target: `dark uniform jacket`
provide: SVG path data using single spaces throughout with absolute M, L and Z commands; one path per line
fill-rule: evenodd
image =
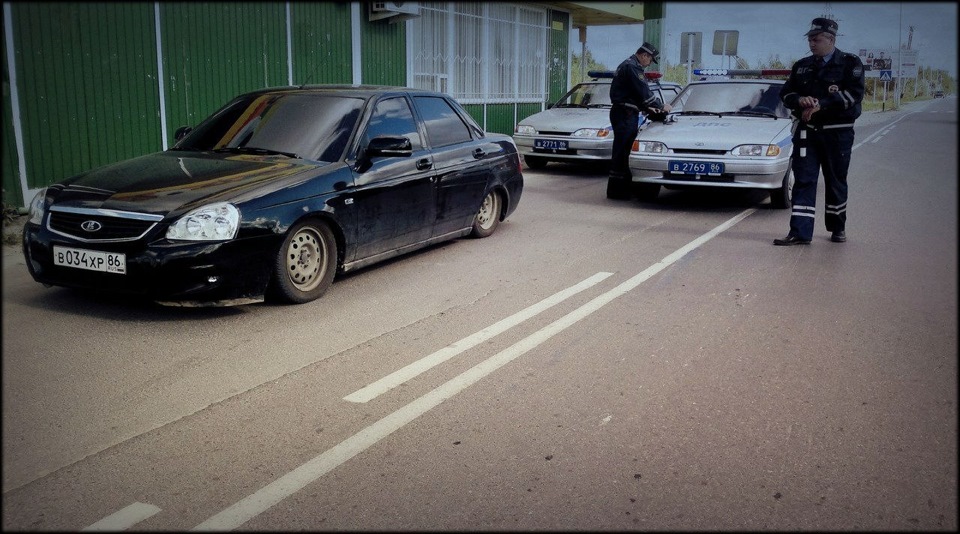
M 816 56 L 809 56 L 796 61 L 790 75 L 781 89 L 780 97 L 785 106 L 792 110 L 794 116 L 800 118 L 803 110 L 798 103 L 801 96 L 811 96 L 817 98 L 821 109 L 814 114 L 809 122 L 810 126 L 836 126 L 847 125 L 852 127 L 855 120 L 861 113 L 861 103 L 865 88 L 862 62 L 858 56 L 836 49 L 830 60 L 818 71 L 815 65 Z
M 644 70 L 635 54 L 622 62 L 617 69 L 610 88 L 610 99 L 613 104 L 624 104 L 634 106 L 640 111 L 656 108 L 662 108 L 663 104 L 660 100 L 650 89 L 644 74 Z

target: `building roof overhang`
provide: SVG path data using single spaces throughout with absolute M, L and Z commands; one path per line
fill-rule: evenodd
M 550 2 L 551 6 L 568 11 L 571 15 L 571 26 L 576 27 L 612 25 L 638 24 L 644 22 L 644 2 L 582 2 L 564 1 L 562 2 Z

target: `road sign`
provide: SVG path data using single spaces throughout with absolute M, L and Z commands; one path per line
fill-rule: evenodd
M 685 64 L 689 62 L 696 64 L 700 64 L 701 60 L 702 40 L 702 32 L 681 32 L 680 63 Z
M 892 81 L 892 70 L 883 70 L 881 71 L 880 72 L 880 81 Z
M 737 55 L 737 50 L 739 31 L 733 30 L 716 30 L 714 33 L 714 40 L 712 53 L 715 55 L 732 56 Z

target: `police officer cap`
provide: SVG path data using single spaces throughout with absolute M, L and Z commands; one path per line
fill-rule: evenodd
M 659 52 L 656 47 L 648 42 L 644 42 L 641 46 L 637 51 L 637 53 L 645 53 L 650 54 L 653 58 L 653 62 L 658 64 L 658 58 Z
M 838 25 L 835 21 L 825 18 L 816 18 L 812 21 L 810 30 L 805 34 L 808 37 L 825 32 L 835 36 L 837 35 Z

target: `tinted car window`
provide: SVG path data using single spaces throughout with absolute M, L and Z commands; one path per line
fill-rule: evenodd
M 471 140 L 470 130 L 461 118 L 445 99 L 437 97 L 425 97 L 421 96 L 413 98 L 424 120 L 430 142 L 433 147 L 439 147 Z
M 364 101 L 359 98 L 296 94 L 262 94 L 242 97 L 226 106 L 209 119 L 205 121 L 177 144 L 175 148 L 187 150 L 212 150 L 236 148 L 257 148 L 296 154 L 304 158 L 332 162 L 340 159 L 360 114 Z
M 405 137 L 409 139 L 414 150 L 422 148 L 423 144 L 410 107 L 406 99 L 401 97 L 383 99 L 377 103 L 368 125 L 366 136 L 366 142 L 378 136 Z

